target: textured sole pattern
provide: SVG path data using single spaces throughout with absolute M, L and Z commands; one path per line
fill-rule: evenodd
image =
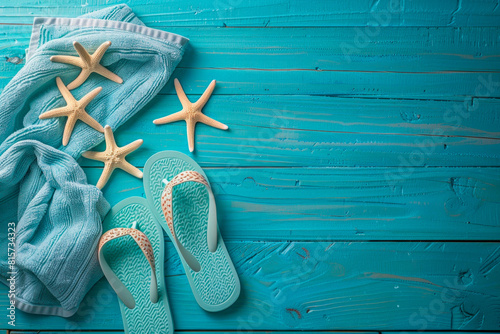
M 191 182 L 178 185 L 173 188 L 173 215 L 175 231 L 180 242 L 194 255 L 201 265 L 201 271 L 195 272 L 186 265 L 184 267 L 186 274 L 191 276 L 195 291 L 204 303 L 211 306 L 216 306 L 225 303 L 235 292 L 238 283 L 237 278 L 233 275 L 231 260 L 221 245 L 222 241 L 219 233 L 217 250 L 213 253 L 208 250 L 207 237 L 208 214 L 209 202 L 207 191 L 204 185 Z M 167 229 L 166 222 L 161 207 L 161 195 L 165 186 L 162 182 L 163 178 L 169 181 L 178 174 L 184 171 L 194 169 L 189 163 L 177 158 L 168 158 L 155 161 L 150 170 L 151 180 L 150 189 L 155 208 L 161 217 L 160 223 Z
M 132 222 L 137 221 L 137 229 L 143 232 L 151 242 L 156 263 L 156 275 L 158 279 L 158 288 L 159 300 L 154 305 L 150 300 L 150 292 L 151 268 L 145 256 L 131 237 L 127 236 L 112 240 L 105 244 L 103 251 L 105 258 L 113 271 L 129 290 L 134 298 L 137 306 L 133 309 L 129 309 L 119 300 L 126 333 L 173 333 L 172 320 L 163 282 L 164 278 L 163 270 L 164 262 L 157 262 L 163 258 L 163 234 L 156 225 L 154 216 L 146 206 L 139 204 L 132 203 L 125 206 L 111 217 L 107 217 L 104 223 L 105 230 L 117 227 L 132 227 Z

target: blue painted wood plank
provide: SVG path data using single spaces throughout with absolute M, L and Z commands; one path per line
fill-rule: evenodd
M 347 0 L 338 1 L 276 0 L 257 0 L 253 2 L 224 0 L 178 0 L 165 2 L 160 0 L 136 0 L 126 2 L 148 26 L 159 26 L 163 25 L 180 26 L 258 26 L 274 27 L 279 26 L 368 26 L 380 25 L 403 26 L 465 26 L 469 25 L 486 26 L 497 26 L 500 13 L 500 9 L 496 0 L 482 0 L 479 6 L 474 0 L 450 1 L 411 1 L 393 0 L 373 1 L 365 0 L 352 2 Z M 37 0 L 23 0 L 15 3 L 2 5 L 2 15 L 0 23 L 16 23 L 31 24 L 34 16 L 62 16 L 69 17 L 76 16 L 122 2 L 118 0 L 90 0 L 83 2 L 79 0 L 47 0 L 42 6 Z
M 433 72 L 456 71 L 500 71 L 499 59 L 500 55 L 499 27 L 463 27 L 459 28 L 447 27 L 383 27 L 375 34 L 360 40 L 359 28 L 347 27 L 323 28 L 277 28 L 269 29 L 261 28 L 225 29 L 209 27 L 183 28 L 173 27 L 169 31 L 187 36 L 190 40 L 183 59 L 178 68 L 201 68 L 276 69 L 350 71 Z M 0 63 L 0 71 L 15 73 L 20 66 L 15 66 L 15 57 L 24 58 L 25 49 L 28 45 L 32 26 L 5 25 L 0 27 L 0 57 L 11 60 Z
M 227 124 L 230 131 L 223 131 L 200 124 L 196 129 L 196 150 L 193 158 L 203 166 L 313 166 L 388 166 L 408 168 L 427 166 L 500 166 L 500 119 L 497 112 L 500 102 L 494 99 L 467 99 L 455 102 L 382 99 L 360 99 L 319 96 L 231 96 L 220 94 L 226 89 L 216 86 L 215 94 L 203 110 L 207 115 Z M 116 131 L 116 138 L 120 146 L 141 137 L 145 141 L 142 147 L 130 156 L 130 162 L 141 167 L 151 155 L 161 150 L 177 150 L 188 153 L 185 122 L 180 122 L 159 126 L 152 124 L 153 120 L 178 111 L 181 107 L 177 97 L 172 95 L 158 97 L 136 116 Z M 188 86 L 206 86 L 207 82 L 185 80 Z M 79 162 L 84 166 L 101 166 L 97 163 L 83 158 Z M 199 96 L 188 96 L 194 102 Z M 96 149 L 104 151 L 104 143 Z
M 209 168 L 206 170 L 216 197 L 220 225 L 224 237 L 229 240 L 486 240 L 497 239 L 500 234 L 500 168 L 428 168 L 422 169 L 372 168 Z M 104 190 L 104 195 L 112 205 L 131 196 L 144 196 L 142 181 L 117 170 Z M 96 184 L 102 170 L 98 168 L 85 168 L 90 184 Z
M 187 94 L 197 94 L 201 95 L 210 81 L 216 79 L 218 83 L 215 95 L 311 95 L 372 98 L 425 99 L 452 100 L 463 99 L 470 96 L 484 98 L 500 98 L 500 72 L 479 73 L 475 72 L 415 73 L 381 72 L 367 72 L 304 70 L 298 70 L 280 69 L 276 70 L 260 69 L 236 69 L 230 68 L 218 69 L 206 68 L 177 68 L 171 77 L 180 79 Z M 159 93 L 163 95 L 169 95 L 174 94 L 172 79 Z M 10 79 L 15 73 L 11 73 L 6 75 Z M 79 70 L 72 70 L 76 76 Z
M 184 334 L 223 334 L 227 333 L 231 334 L 233 333 L 237 333 L 235 330 L 234 332 L 228 331 L 211 331 L 207 332 L 201 331 L 184 331 L 180 332 L 176 331 L 175 333 Z M 317 334 L 317 331 L 267 331 L 263 333 L 276 334 Z M 57 334 L 62 332 L 55 332 L 50 330 L 48 331 L 12 331 L 8 334 L 37 334 L 41 333 L 46 334 Z M 340 334 L 378 334 L 378 332 L 356 331 L 342 332 L 336 331 L 333 333 Z M 97 331 L 91 331 L 90 333 L 99 334 L 103 334 L 110 333 L 110 331 L 103 331 L 105 332 Z M 83 334 L 88 333 L 88 331 L 82 332 L 76 331 L 72 331 L 71 334 Z M 123 333 L 123 331 L 118 330 L 116 331 L 112 331 L 112 333 Z M 0 334 L 6 334 L 6 332 L 0 331 Z M 321 331 L 324 333 L 328 333 L 331 331 Z M 466 334 L 473 334 L 471 333 L 463 333 Z M 499 334 L 497 333 L 491 333 L 494 334 Z
M 497 132 L 499 120 L 496 114 L 497 102 L 453 96 L 461 93 L 452 87 L 437 85 L 444 93 L 435 98 L 451 98 L 457 101 L 450 104 L 438 101 L 423 101 L 335 99 L 316 96 L 304 97 L 247 96 L 239 98 L 227 97 L 231 93 L 248 92 L 259 94 L 273 89 L 265 86 L 277 87 L 276 93 L 300 93 L 305 90 L 311 94 L 337 94 L 329 84 L 304 85 L 300 78 L 305 79 L 304 73 L 308 73 L 308 80 L 314 80 L 314 75 L 326 73 L 333 85 L 342 86 L 344 81 L 336 81 L 338 76 L 344 76 L 345 80 L 354 81 L 364 73 L 316 71 L 242 71 L 227 69 L 217 71 L 230 73 L 230 79 L 238 78 L 248 81 L 244 75 L 254 72 L 256 76 L 266 73 L 273 73 L 276 82 L 259 86 L 250 80 L 240 87 L 233 82 L 220 81 L 215 91 L 215 95 L 205 111 L 215 110 L 221 119 L 233 127 L 229 133 L 198 127 L 198 140 L 209 147 L 208 151 L 199 146 L 203 164 L 220 165 L 220 152 L 228 155 L 221 160 L 248 165 L 248 160 L 257 161 L 257 164 L 301 165 L 305 162 L 315 165 L 375 165 L 398 166 L 402 157 L 408 161 L 412 153 L 433 152 L 411 166 L 444 165 L 498 165 Z M 143 131 L 150 134 L 157 147 L 151 148 L 147 145 L 131 161 L 138 166 L 143 165 L 148 156 L 161 149 L 185 149 L 183 124 L 171 125 L 157 128 L 152 126 L 151 120 L 177 110 L 172 107 L 179 104 L 174 96 L 162 98 L 152 105 L 152 110 L 143 110 L 148 119 L 137 118 L 124 130 L 132 136 Z M 454 48 L 452 42 L 449 49 L 441 49 L 447 53 L 459 52 L 459 58 L 471 58 L 474 65 L 476 57 L 466 57 L 466 53 L 474 53 L 474 36 L 482 35 L 475 31 L 456 33 L 447 28 L 434 33 L 433 42 L 420 51 L 424 51 L 453 35 L 455 42 L 465 48 L 461 51 Z M 477 74 L 465 73 L 475 76 L 476 87 L 469 89 L 471 95 L 497 96 L 500 87 L 490 81 L 498 80 L 484 73 Z M 182 78 L 185 90 L 200 94 L 212 77 L 199 78 L 196 73 L 205 73 L 207 69 L 180 68 L 192 74 Z M 361 89 L 343 89 L 343 94 L 380 96 L 380 90 L 360 84 Z M 427 94 L 429 90 L 415 91 L 415 87 L 405 84 L 399 85 L 389 81 L 383 84 L 388 91 L 382 95 L 391 95 L 394 87 L 405 87 L 413 92 L 404 96 Z M 491 49 L 478 59 L 493 59 L 499 43 L 485 37 L 485 45 L 490 45 Z M 17 70 L 21 65 L 14 65 L 15 54 L 9 52 L 0 66 Z M 223 31 L 245 31 L 249 29 L 207 29 L 204 35 L 199 35 L 198 41 L 205 40 L 210 30 Z M 5 32 L 7 46 L 16 45 L 18 34 L 11 35 Z M 397 73 L 367 73 L 379 77 L 379 81 L 385 81 L 384 74 L 403 80 Z M 435 77 L 452 75 L 412 73 L 428 81 Z M 425 40 L 419 29 L 408 28 L 416 34 L 416 40 Z M 221 45 L 227 36 L 234 40 L 238 32 L 234 35 L 219 35 Z M 213 57 L 204 58 L 201 54 L 211 54 L 200 50 L 200 59 L 209 63 Z M 174 90 L 170 85 L 164 90 L 164 94 L 173 94 Z M 251 151 L 250 145 L 258 146 L 258 155 Z M 381 49 L 393 44 L 387 35 L 386 43 Z M 321 50 L 313 49 L 312 56 L 320 55 Z M 245 55 L 233 61 L 253 58 Z M 373 43 L 370 52 L 375 52 L 377 43 Z M 255 129 L 260 137 L 268 137 L 255 140 Z M 91 165 L 88 161 L 82 160 L 83 165 Z M 275 39 L 284 38 L 280 32 Z M 294 33 L 298 29 L 284 29 Z M 417 136 L 431 136 L 428 140 Z M 484 36 L 496 35 L 492 31 Z M 283 55 L 279 54 L 275 59 L 282 59 Z M 416 43 L 410 42 L 403 49 Z M 353 121 L 353 114 L 360 118 Z M 371 81 L 369 75 L 363 80 Z M 474 87 L 473 80 L 468 86 Z M 447 63 L 454 63 L 449 58 Z M 331 118 L 325 122 L 324 117 Z M 313 109 L 314 113 L 306 112 Z
M 218 83 L 215 95 L 310 95 L 373 98 L 426 99 L 450 100 L 463 99 L 470 96 L 482 98 L 500 98 L 500 72 L 470 72 L 420 73 L 328 71 L 312 70 L 296 70 L 240 69 L 227 68 L 223 69 L 201 68 L 177 68 L 171 77 L 180 79 L 187 94 L 197 94 L 201 95 L 210 81 L 216 79 Z M 161 96 L 174 94 L 173 81 L 169 82 L 160 92 Z M 14 72 L 5 74 L 6 80 L 2 82 L 2 89 L 15 74 Z M 76 76 L 78 71 L 72 70 Z
M 488 91 L 482 82 L 499 82 L 498 51 L 498 28 L 401 28 L 405 26 L 498 26 L 498 1 L 433 1 L 405 2 L 401 10 L 393 11 L 385 25 L 398 27 L 378 30 L 373 25 L 387 7 L 387 1 L 336 2 L 272 1 L 247 3 L 239 1 L 177 1 L 167 2 L 136 0 L 129 3 L 149 25 L 180 33 L 192 38 L 192 45 L 176 73 L 194 100 L 212 78 L 220 80 L 206 113 L 231 125 L 230 133 L 198 126 L 199 149 L 194 157 L 204 166 L 353 166 L 349 168 L 208 168 L 218 201 L 222 228 L 242 278 L 244 293 L 235 308 L 216 315 L 202 312 L 193 301 L 178 262 L 169 243 L 167 273 L 178 329 L 253 330 L 347 329 L 395 330 L 499 330 L 499 243 L 315 243 L 311 242 L 289 243 L 280 240 L 341 240 L 428 239 L 480 240 L 497 238 L 499 225 L 498 168 L 447 168 L 451 166 L 498 166 L 498 99 L 498 85 Z M 130 158 L 139 167 L 150 154 L 162 149 L 186 150 L 184 124 L 153 128 L 150 120 L 177 110 L 178 104 L 171 83 L 151 106 L 117 132 L 118 141 L 146 137 L 144 147 Z M 105 282 L 100 282 L 86 300 L 76 319 L 19 316 L 26 329 L 118 329 L 122 328 L 115 298 Z M 0 22 L 30 23 L 35 15 L 75 16 L 114 3 L 100 0 L 74 3 L 52 0 L 40 5 L 39 1 L 27 0 L 12 6 L 0 5 Z M 0 63 L 0 83 L 8 80 L 23 64 L 15 65 L 27 41 L 29 27 L 8 27 L 0 42 L 5 61 Z M 142 195 L 141 182 L 118 172 L 104 193 L 112 203 L 131 195 Z M 213 26 L 368 26 L 359 28 L 217 29 Z M 89 181 L 96 182 L 101 169 L 88 167 Z M 390 168 L 358 168 L 362 166 L 394 166 Z M 0 308 L 6 303 L 5 294 L 0 295 Z M 345 96 L 344 100 L 316 95 Z M 449 166 L 445 168 L 419 168 L 430 166 Z M 82 160 L 84 166 L 97 166 Z M 263 243 L 254 240 L 279 240 Z
M 242 294 L 236 303 L 226 311 L 215 313 L 205 312 L 196 304 L 171 243 L 167 243 L 166 256 L 166 282 L 176 329 L 181 330 L 398 330 L 421 330 L 423 318 L 427 330 L 486 330 L 499 331 L 500 279 L 500 243 L 451 243 L 385 242 L 381 243 L 305 242 L 229 242 L 226 243 L 242 282 Z M 28 316 L 20 311 L 17 315 L 17 326 L 24 329 L 81 330 L 123 329 L 116 298 L 104 279 L 94 287 L 75 316 L 68 319 L 54 317 Z M 0 307 L 4 307 L 7 301 L 5 294 L 0 293 Z M 2 285 L 0 291 L 6 291 Z
M 419 28 L 411 27 L 381 27 L 375 34 L 364 31 L 371 28 L 336 27 L 332 28 L 318 28 L 275 28 L 271 29 L 259 28 L 230 29 L 214 28 L 172 28 L 171 31 L 189 37 L 190 42 L 184 58 L 178 67 L 189 67 L 276 69 L 298 69 L 344 71 L 378 71 L 409 72 L 478 71 L 499 71 L 500 43 L 498 36 L 500 32 L 500 27 L 474 27 L 470 28 L 430 27 Z
M 451 29 L 385 28 L 384 33 L 370 39 L 368 44 L 356 47 L 356 33 L 352 28 L 271 29 L 275 35 L 266 33 L 267 29 L 218 29 L 210 28 L 196 32 L 192 29 L 177 31 L 193 38 L 193 44 L 174 75 L 183 79 L 186 92 L 200 95 L 204 88 L 200 83 L 216 78 L 219 82 L 216 94 L 302 94 L 348 96 L 450 99 L 466 96 L 487 97 L 500 97 L 500 68 L 497 60 L 500 54 L 498 35 L 500 28 L 474 29 Z M 8 26 L 1 28 L 5 45 L 0 54 L 6 60 L 0 64 L 2 88 L 23 64 L 15 64 L 22 58 L 27 43 L 28 31 L 23 27 Z M 172 83 L 162 90 L 162 94 L 172 94 Z M 396 44 L 391 41 L 409 36 L 406 42 Z
M 218 94 L 223 94 L 280 95 L 321 95 L 411 99 L 446 99 L 469 96 L 492 98 L 500 98 L 500 72 L 486 73 L 462 72 L 430 73 L 357 72 L 309 71 L 243 69 L 177 68 L 172 75 L 186 83 L 184 88 L 187 94 L 202 94 L 208 82 L 214 79 L 218 81 Z M 174 94 L 173 83 L 171 80 L 160 93 L 165 94 Z

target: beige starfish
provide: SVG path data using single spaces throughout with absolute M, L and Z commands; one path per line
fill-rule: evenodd
M 101 59 L 111 43 L 110 41 L 105 42 L 99 46 L 97 50 L 91 55 L 86 50 L 81 44 L 75 41 L 73 44 L 80 57 L 68 56 L 51 56 L 50 61 L 69 64 L 83 68 L 81 72 L 75 80 L 70 83 L 67 87 L 71 90 L 82 85 L 92 72 L 97 73 L 117 83 L 123 83 L 123 80 L 117 75 L 107 69 L 100 64 Z
M 224 130 L 228 130 L 228 126 L 207 116 L 202 113 L 202 109 L 208 101 L 214 89 L 216 82 L 217 81 L 213 80 L 200 98 L 195 103 L 191 103 L 184 92 L 178 79 L 175 79 L 174 82 L 176 91 L 183 108 L 182 110 L 178 112 L 165 117 L 154 120 L 153 123 L 159 125 L 173 122 L 181 120 L 186 120 L 187 130 L 188 144 L 190 152 L 193 152 L 194 148 L 194 135 L 196 123 L 200 122 L 213 127 Z
M 87 124 L 96 130 L 102 132 L 104 131 L 103 127 L 86 112 L 85 108 L 101 91 L 103 87 L 98 87 L 86 95 L 78 101 L 74 97 L 69 91 L 60 78 L 57 76 L 56 81 L 57 85 L 61 93 L 67 104 L 65 107 L 53 109 L 39 115 L 39 119 L 45 119 L 57 117 L 66 116 L 67 120 L 65 126 L 62 143 L 65 147 L 68 143 L 77 120 L 80 120 Z
M 106 145 L 106 150 L 102 152 L 88 151 L 82 154 L 86 158 L 99 161 L 104 162 L 104 168 L 96 186 L 100 189 L 104 187 L 115 168 L 119 168 L 138 178 L 142 178 L 143 174 L 140 170 L 125 160 L 125 156 L 134 151 L 143 144 L 142 138 L 122 147 L 117 147 L 111 127 L 107 124 L 104 128 L 104 132 Z

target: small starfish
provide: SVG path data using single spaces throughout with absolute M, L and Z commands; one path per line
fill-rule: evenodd
M 134 151 L 143 144 L 142 138 L 122 147 L 117 147 L 111 127 L 107 124 L 104 128 L 104 132 L 106 145 L 106 150 L 102 152 L 88 151 L 82 154 L 85 158 L 104 162 L 104 168 L 100 178 L 98 181 L 97 186 L 100 190 L 104 187 L 115 168 L 119 168 L 138 178 L 142 178 L 143 174 L 140 170 L 125 160 L 125 156 Z
M 182 110 L 168 116 L 154 120 L 153 123 L 158 125 L 184 120 L 186 121 L 187 129 L 188 144 L 190 152 L 194 152 L 194 135 L 196 123 L 200 122 L 213 127 L 224 130 L 228 130 L 228 126 L 207 116 L 202 113 L 202 109 L 208 101 L 214 89 L 216 82 L 217 81 L 213 80 L 200 98 L 195 103 L 191 103 L 184 92 L 178 79 L 175 79 L 174 82 L 176 91 L 183 108 Z
M 69 91 L 82 85 L 92 72 L 97 73 L 117 83 L 121 84 L 123 81 L 120 77 L 107 69 L 100 64 L 101 59 L 111 43 L 110 41 L 105 42 L 99 46 L 97 50 L 91 55 L 86 50 L 81 44 L 75 41 L 73 44 L 80 57 L 68 56 L 51 56 L 50 61 L 69 64 L 83 68 L 78 77 L 67 86 Z
M 56 81 L 57 85 L 61 93 L 67 104 L 65 107 L 53 109 L 39 115 L 39 119 L 45 119 L 57 117 L 66 116 L 67 120 L 65 126 L 62 143 L 65 147 L 68 143 L 77 120 L 80 120 L 87 124 L 96 130 L 100 132 L 104 131 L 103 127 L 93 118 L 86 112 L 85 108 L 101 91 L 103 87 L 98 87 L 86 95 L 78 101 L 74 97 L 69 91 L 60 78 L 57 76 Z

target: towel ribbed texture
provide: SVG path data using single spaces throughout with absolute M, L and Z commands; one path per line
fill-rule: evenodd
M 58 18 L 36 18 L 26 64 L 4 89 L 0 96 L 0 229 L 0 241 L 2 252 L 0 256 L 0 278 L 3 283 L 7 283 L 9 269 L 7 263 L 7 235 L 9 222 L 16 222 L 16 307 L 26 312 L 64 316 L 70 316 L 76 312 L 84 296 L 102 275 L 96 256 L 96 246 L 102 230 L 101 223 L 109 207 L 100 190 L 87 183 L 86 175 L 76 161 L 81 154 L 103 141 L 104 136 L 81 121 L 77 122 L 68 145 L 62 147 L 62 136 L 66 118 L 62 117 L 39 121 L 38 116 L 48 110 L 67 105 L 56 86 L 56 77 L 60 77 L 67 86 L 82 70 L 71 65 L 50 62 L 51 55 L 77 55 L 72 43 L 77 40 L 92 54 L 102 42 L 109 41 L 113 42 L 100 63 L 124 79 L 124 84 L 118 84 L 93 73 L 85 83 L 70 92 L 79 100 L 96 87 L 103 87 L 102 91 L 86 108 L 87 112 L 102 125 L 110 125 L 114 131 L 148 103 L 163 87 L 181 58 L 186 40 L 180 36 L 145 27 L 127 5 L 119 5 L 82 16 L 78 19 Z

